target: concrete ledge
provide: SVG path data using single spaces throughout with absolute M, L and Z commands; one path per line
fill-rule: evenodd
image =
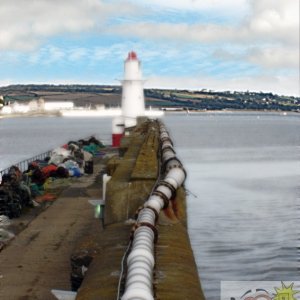
M 98 254 L 94 259 L 80 288 L 78 291 L 77 300 L 95 300 L 104 299 L 102 300 L 116 299 L 121 266 L 121 261 L 129 242 L 131 226 L 121 223 L 108 226 L 102 233 L 99 241 L 100 245 Z
M 168 300 L 172 300 L 195 299 L 200 300 L 205 299 L 201 287 L 195 262 L 188 235 L 185 227 L 180 223 L 164 226 L 159 226 L 159 235 L 158 242 L 156 246 L 155 288 L 156 299 Z

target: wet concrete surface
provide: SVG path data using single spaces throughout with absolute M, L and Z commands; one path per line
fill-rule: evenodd
M 45 210 L 42 211 L 36 210 L 36 215 L 31 215 L 23 216 L 22 225 L 19 229 L 16 236 L 7 247 L 4 248 L 0 254 L 0 299 L 13 300 L 31 300 L 35 299 L 42 300 L 46 300 L 57 299 L 50 293 L 51 289 L 71 290 L 70 275 L 71 270 L 70 263 L 70 256 L 78 240 L 82 238 L 95 222 L 94 215 L 94 209 L 88 202 L 89 199 L 99 198 L 101 194 L 100 186 L 97 190 L 93 185 L 96 176 L 104 166 L 98 163 L 94 175 L 86 175 L 79 179 L 63 192 L 56 201 Z M 99 231 L 101 226 L 99 221 Z

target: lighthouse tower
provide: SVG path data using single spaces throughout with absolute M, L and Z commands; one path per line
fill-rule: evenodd
M 137 117 L 145 115 L 145 104 L 143 87 L 144 81 L 142 78 L 141 65 L 140 61 L 139 61 L 135 52 L 129 52 L 124 64 L 124 78 L 121 82 L 122 84 L 122 112 L 121 116 L 113 119 L 112 126 L 112 145 L 116 147 L 120 146 L 121 139 L 124 133 L 124 129 L 131 127 L 136 126 L 137 122 Z
M 136 52 L 130 51 L 124 65 L 124 80 L 122 80 L 122 114 L 124 118 L 124 122 L 125 128 L 131 127 L 136 125 L 137 120 L 136 120 L 138 116 L 145 116 L 145 104 L 143 87 L 144 81 L 142 79 L 141 64 L 137 57 Z

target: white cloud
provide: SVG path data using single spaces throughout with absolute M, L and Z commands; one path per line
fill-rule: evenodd
M 235 42 L 278 41 L 297 44 L 299 40 L 298 30 L 299 26 L 299 1 L 295 0 L 239 0 L 239 6 L 236 0 L 147 0 L 126 2 L 122 1 L 86 0 L 66 0 L 62 1 L 52 0 L 29 1 L 25 0 L 1 0 L 0 16 L 1 20 L 0 35 L 0 49 L 33 50 L 46 38 L 63 33 L 75 34 L 85 32 L 102 32 L 110 29 L 106 22 L 112 20 L 116 17 L 144 14 L 151 14 L 151 9 L 147 9 L 147 6 L 157 6 L 163 9 L 167 8 L 202 11 L 209 9 L 211 14 L 218 11 L 223 10 L 225 14 L 230 14 L 237 9 L 249 9 L 249 2 L 251 10 L 248 18 L 237 27 L 214 24 L 207 24 L 195 23 L 191 24 L 181 23 L 157 23 L 141 22 L 123 23 L 114 27 L 110 32 L 125 36 L 131 35 L 146 38 L 168 40 L 202 42 L 206 43 Z M 140 5 L 144 5 L 144 11 Z
M 273 46 L 268 45 L 264 47 L 250 47 L 242 50 L 238 49 L 229 50 L 221 48 L 217 48 L 213 53 L 213 57 L 223 61 L 229 61 L 238 63 L 243 62 L 248 62 L 264 69 L 274 69 L 272 70 L 281 69 L 288 69 L 296 71 L 299 70 L 299 49 L 296 47 Z
M 299 70 L 299 50 L 295 48 L 274 47 L 272 48 L 261 48 L 251 49 L 247 55 L 246 58 L 248 61 L 266 68 L 277 69 L 282 69 L 287 68 Z
M 34 65 L 40 63 L 41 58 L 42 60 L 41 53 L 39 52 L 35 52 L 31 53 L 28 57 L 28 61 L 29 63 Z
M 140 38 L 151 39 L 163 41 L 174 41 L 183 43 L 185 42 L 212 43 L 236 40 L 240 40 L 242 36 L 242 32 L 237 35 L 232 29 L 228 27 L 211 24 L 204 25 L 200 24 L 192 24 L 192 25 L 184 23 L 157 23 L 141 22 L 138 24 L 132 23 L 119 25 L 115 26 L 110 29 L 112 33 L 118 34 L 124 36 L 136 36 Z
M 245 10 L 248 0 L 239 0 L 238 6 L 236 0 L 221 0 L 223 1 L 217 0 L 163 0 L 165 1 L 157 0 L 140 0 L 139 3 L 150 6 L 154 6 L 159 7 L 162 9 L 172 9 L 181 10 L 198 11 L 209 10 L 218 11 L 225 10 L 229 13 L 234 13 L 238 11 Z M 135 0 L 131 2 L 136 2 Z
M 69 51 L 69 54 L 68 59 L 71 61 L 76 61 L 82 59 L 88 55 L 89 50 L 86 48 L 81 47 L 79 48 L 74 48 Z
M 47 58 L 46 62 L 48 63 L 52 63 L 58 61 L 59 61 L 65 57 L 65 52 L 61 49 L 57 47 L 51 46 L 48 50 L 49 56 Z
M 252 0 L 252 10 L 253 12 L 246 26 L 248 27 L 250 33 L 263 39 L 269 40 L 271 39 L 279 41 L 283 43 L 288 43 L 296 45 L 299 45 L 299 1 L 291 0 Z
M 47 65 L 62 61 L 62 60 L 66 58 L 67 54 L 65 50 L 65 49 L 50 45 L 50 46 L 43 47 L 41 48 L 37 51 L 28 53 L 28 55 L 22 54 L 19 51 L 17 55 L 19 58 L 19 60 L 25 60 L 25 58 L 32 65 Z M 6 62 L 10 63 L 10 59 Z
M 102 60 L 109 56 L 111 53 L 110 54 L 110 49 L 107 47 L 108 48 L 98 47 L 94 49 L 92 57 L 93 59 L 94 60 L 99 61 L 97 60 Z
M 254 43 L 277 42 L 285 44 L 299 45 L 299 17 L 297 13 L 299 10 L 299 2 L 295 0 L 252 0 L 251 11 L 248 17 L 242 23 L 235 26 L 228 26 L 216 24 L 204 24 L 196 23 L 192 24 L 182 23 L 157 23 L 145 22 L 124 24 L 115 26 L 110 30 L 121 35 L 130 35 L 137 36 L 141 38 L 149 38 L 159 40 L 172 40 L 184 42 L 213 43 L 246 43 L 250 44 Z
M 185 67 L 182 63 L 182 56 L 186 56 L 186 64 L 201 64 L 201 71 L 207 63 L 209 68 L 216 62 L 210 59 L 218 57 L 226 65 L 226 61 L 236 62 L 237 66 L 241 62 L 248 67 L 250 63 L 267 75 L 273 72 L 274 77 L 261 77 L 217 80 L 210 78 L 156 78 L 157 87 L 163 83 L 185 88 L 197 87 L 197 81 L 212 89 L 239 89 L 268 90 L 288 94 L 299 93 L 298 76 L 281 77 L 277 74 L 288 73 L 288 68 L 293 74 L 299 67 L 299 0 L 139 0 L 115 0 L 111 1 L 101 0 L 1 0 L 0 16 L 1 20 L 0 35 L 0 47 L 2 64 L 8 63 L 15 64 L 25 61 L 35 65 L 59 62 L 84 60 L 91 65 L 97 64 L 102 60 L 121 60 L 128 50 L 135 49 L 139 52 L 144 63 L 156 63 L 155 56 L 159 56 L 158 61 L 170 62 L 173 58 L 172 66 L 178 65 L 178 74 L 182 74 Z M 160 11 L 159 21 L 167 9 L 175 10 L 173 16 L 176 16 L 176 10 L 181 11 L 208 12 L 214 16 L 214 12 L 224 11 L 224 15 L 235 13 L 240 21 L 242 15 L 246 17 L 238 25 L 230 25 L 213 23 L 214 17 L 208 18 L 212 23 L 205 23 L 201 20 L 194 19 L 189 22 L 176 23 L 174 17 L 171 22 L 151 22 L 141 21 L 143 15 L 147 14 L 147 19 L 156 12 Z M 100 47 L 87 45 L 82 45 L 78 40 L 78 46 L 70 46 L 66 40 L 65 46 L 50 46 L 45 43 L 49 37 L 65 35 L 82 37 L 86 33 L 109 33 L 115 41 L 119 36 L 123 39 L 115 44 Z M 141 38 L 142 42 L 134 43 L 130 38 Z M 126 22 L 120 21 L 126 15 Z M 245 16 L 245 9 L 250 9 Z M 22 50 L 31 52 L 24 54 Z M 140 11 L 143 4 L 144 11 Z M 137 18 L 130 18 L 135 14 Z M 160 71 L 164 67 L 158 66 Z M 128 36 L 131 41 L 125 40 Z
M 190 45 L 208 45 L 219 49 L 225 45 L 233 49 L 229 52 L 223 51 L 224 54 L 218 53 L 219 58 L 227 60 L 245 60 L 260 67 L 277 69 L 284 68 L 299 69 L 299 1 L 295 0 L 249 0 L 250 6 L 250 10 L 247 17 L 238 25 L 223 25 L 210 23 L 206 24 L 196 23 L 154 23 L 150 22 L 130 23 L 115 26 L 110 29 L 113 34 L 118 34 L 122 36 L 134 36 L 143 39 L 165 42 L 171 41 L 179 45 L 190 43 Z M 197 5 L 190 3 L 193 1 L 181 1 L 161 1 L 161 6 L 171 6 L 179 8 L 184 6 L 185 8 L 191 5 Z M 244 54 L 234 51 L 234 45 L 244 47 Z M 206 1 L 195 1 L 199 7 L 203 8 L 208 2 Z M 234 1 L 224 1 L 223 5 L 231 5 Z M 158 6 L 160 1 L 154 1 Z M 150 2 L 146 0 L 142 2 Z
M 132 4 L 122 1 L 108 3 L 101 0 L 65 0 L 61 1 L 57 0 L 40 0 L 36 1 L 20 0 L 1 0 L 0 19 L 1 19 L 0 36 L 0 50 L 33 50 L 46 38 L 65 33 L 73 34 L 91 31 L 96 31 L 101 30 L 101 26 L 111 17 L 121 13 L 128 14 L 134 13 L 139 10 Z
M 281 34 L 275 29 L 264 36 L 261 31 L 252 32 L 246 28 L 232 28 L 220 27 L 216 25 L 198 25 L 176 24 L 155 24 L 143 23 L 138 26 L 135 24 L 129 24 L 116 29 L 112 32 L 117 32 L 122 35 L 133 34 L 141 38 L 159 40 L 164 41 L 171 40 L 183 43 L 192 41 L 201 44 L 210 44 L 220 48 L 223 43 L 227 44 L 232 43 L 241 45 L 246 49 L 251 49 L 255 45 L 255 51 L 252 50 L 247 59 L 251 62 L 258 65 L 271 68 L 272 67 L 299 68 L 299 40 L 297 30 L 281 30 Z M 233 51 L 230 54 L 230 58 L 233 60 L 244 58 Z M 228 52 L 225 58 L 229 59 Z

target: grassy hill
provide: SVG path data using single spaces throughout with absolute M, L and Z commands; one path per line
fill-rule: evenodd
M 221 92 L 203 90 L 198 91 L 161 89 L 145 89 L 146 105 L 160 108 L 171 107 L 175 107 L 193 110 L 220 110 L 224 109 L 233 110 L 261 110 L 300 111 L 300 98 L 291 96 L 281 96 L 270 93 L 264 93 L 227 91 Z M 120 106 L 121 102 L 121 86 L 91 85 L 11 85 L 9 86 L 0 88 L 0 95 L 4 95 L 4 102 L 25 102 L 42 98 L 46 101 L 73 101 L 76 106 L 89 106 L 104 105 L 108 107 L 113 107 Z

